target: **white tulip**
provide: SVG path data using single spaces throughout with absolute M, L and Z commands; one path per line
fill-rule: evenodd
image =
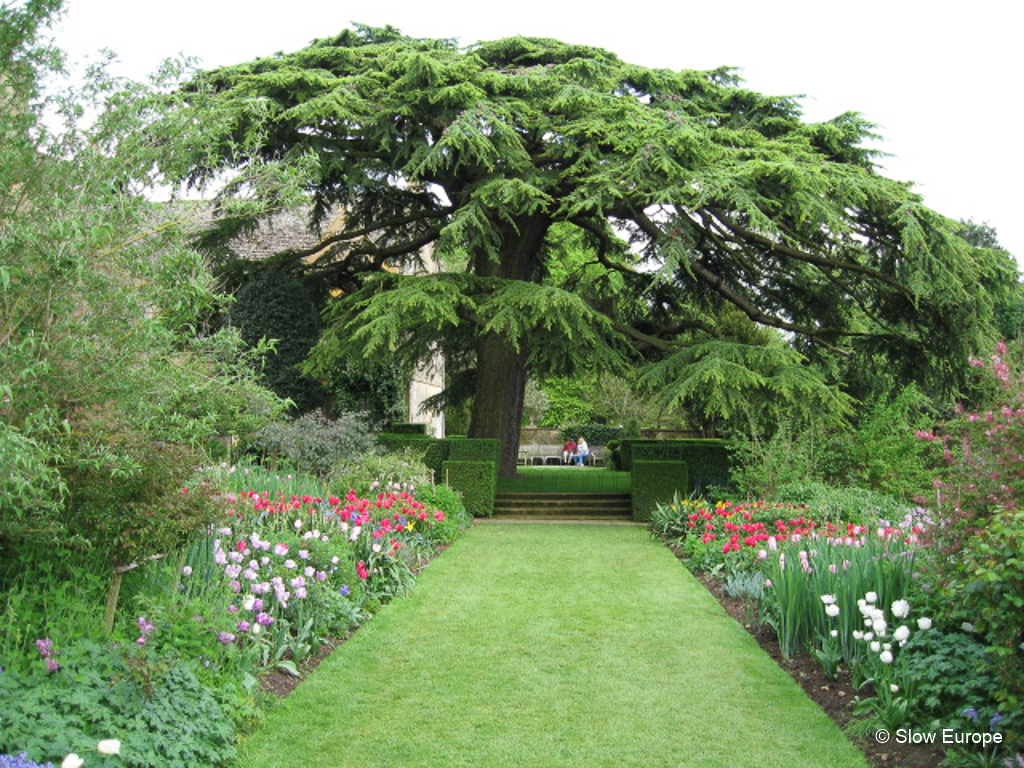
M 98 743 L 97 750 L 100 754 L 113 755 L 119 755 L 121 747 L 121 742 L 116 739 L 108 739 L 106 740 L 102 740 Z

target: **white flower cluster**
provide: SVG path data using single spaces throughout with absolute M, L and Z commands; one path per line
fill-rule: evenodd
M 878 654 L 880 661 L 886 664 L 892 663 L 894 657 L 892 651 L 894 642 L 900 647 L 906 644 L 911 634 L 910 628 L 905 624 L 900 624 L 889 636 L 887 633 L 889 626 L 885 616 L 885 611 L 877 606 L 878 596 L 876 592 L 868 592 L 865 597 L 857 601 L 858 608 L 863 618 L 865 630 L 853 630 L 853 639 L 866 641 L 872 653 Z M 908 601 L 901 599 L 893 602 L 890 607 L 891 617 L 895 620 L 906 619 L 910 613 L 910 605 Z M 927 617 L 921 617 L 917 619 L 918 630 L 928 630 L 933 622 Z
M 120 755 L 121 743 L 118 739 L 106 739 L 98 742 L 96 749 L 98 753 L 106 755 Z M 61 763 L 61 768 L 82 768 L 85 764 L 85 760 L 75 753 L 70 753 L 65 757 Z

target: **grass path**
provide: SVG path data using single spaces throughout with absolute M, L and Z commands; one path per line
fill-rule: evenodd
M 827 717 L 672 556 L 643 529 L 611 526 L 476 526 L 425 571 L 410 594 L 390 605 L 337 651 L 272 712 L 260 729 L 243 745 L 241 764 L 247 768 L 470 766 L 482 768 L 505 766 L 656 767 L 713 766 L 866 766 L 860 754 Z

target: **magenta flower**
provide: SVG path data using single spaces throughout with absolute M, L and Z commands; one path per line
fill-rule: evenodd
M 234 642 L 237 636 L 229 632 L 223 631 L 218 634 L 218 639 L 221 643 L 226 645 L 230 644 Z

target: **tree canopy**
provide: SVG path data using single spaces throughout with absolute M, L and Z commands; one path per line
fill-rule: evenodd
M 166 169 L 199 185 L 228 177 L 222 217 L 205 244 L 224 242 L 297 189 L 312 198 L 314 226 L 340 207 L 345 221 L 322 239 L 327 248 L 280 253 L 274 264 L 317 275 L 345 293 L 332 306 L 311 366 L 323 368 L 348 355 L 389 354 L 412 361 L 436 347 L 466 359 L 470 375 L 452 383 L 450 395 L 475 394 L 470 434 L 502 438 L 503 472 L 513 471 L 527 374 L 570 374 L 578 368 L 618 370 L 636 363 L 656 363 L 645 380 L 678 401 L 697 380 L 682 369 L 708 361 L 689 350 L 696 330 L 707 345 L 723 308 L 733 306 L 754 322 L 799 339 L 803 354 L 864 355 L 905 376 L 952 388 L 957 365 L 991 336 L 993 305 L 1015 284 L 1016 267 L 1004 252 L 974 247 L 955 234 L 957 225 L 924 206 L 909 184 L 881 177 L 865 144 L 873 126 L 852 112 L 823 123 L 804 123 L 795 98 L 767 96 L 745 89 L 731 69 L 667 71 L 632 65 L 601 49 L 521 36 L 462 48 L 454 40 L 409 38 L 394 29 L 359 26 L 296 51 L 200 74 L 175 97 L 179 109 L 153 129 L 177 149 Z M 567 230 L 583 242 L 591 267 L 584 287 L 546 278 L 559 270 Z M 443 266 L 440 272 L 412 276 L 379 270 L 415 261 L 428 246 Z M 738 363 L 772 353 L 769 346 L 757 355 L 730 353 Z M 775 372 L 773 376 L 803 387 L 802 379 Z

